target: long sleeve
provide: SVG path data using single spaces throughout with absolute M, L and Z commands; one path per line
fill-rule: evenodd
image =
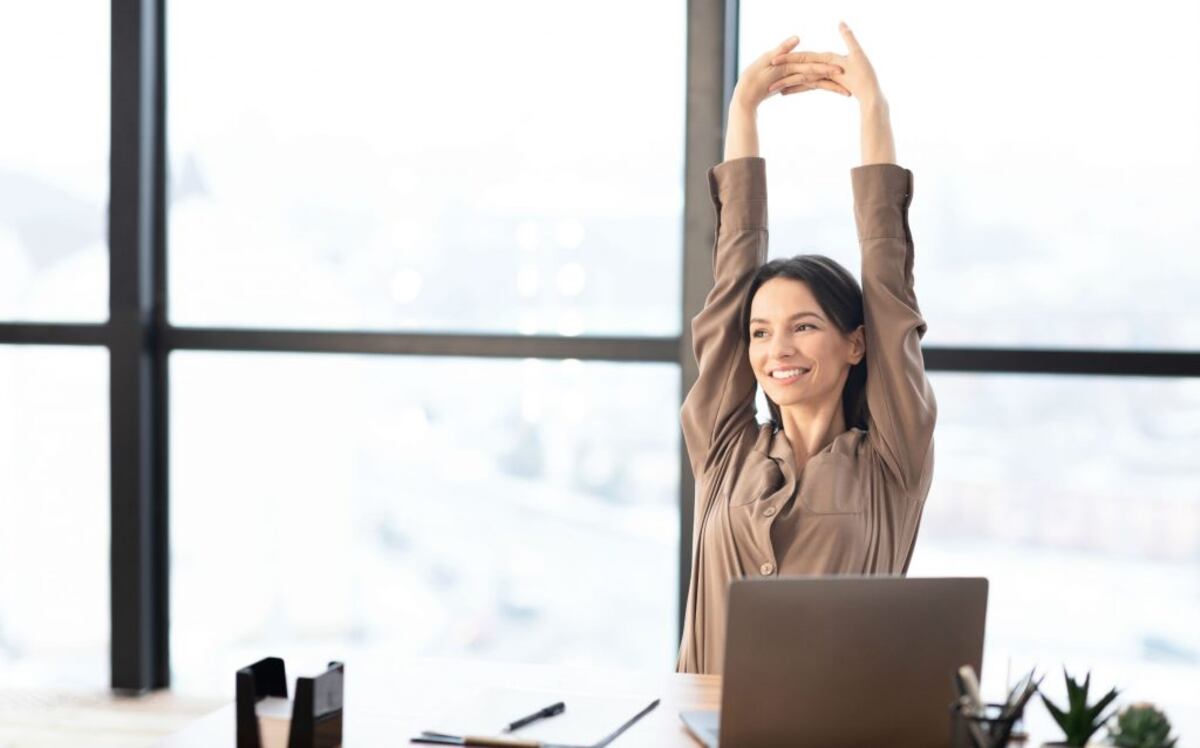
M 936 419 L 936 401 L 924 367 L 920 343 L 927 329 L 916 300 L 913 275 L 914 249 L 907 213 L 912 197 L 912 172 L 893 164 L 875 164 L 851 169 L 856 225 L 861 248 L 868 372 L 866 390 L 870 419 L 869 435 L 883 460 L 905 488 L 915 492 L 931 472 L 933 432 Z
M 707 470 L 718 451 L 742 429 L 755 424 L 755 377 L 747 359 L 747 349 L 740 327 L 739 315 L 752 275 L 767 259 L 767 209 L 765 161 L 757 156 L 722 162 L 709 171 L 710 190 L 717 216 L 713 263 L 714 284 L 701 311 L 692 322 L 693 345 L 698 366 L 698 378 L 685 399 L 681 415 L 682 428 L 694 476 L 698 478 Z

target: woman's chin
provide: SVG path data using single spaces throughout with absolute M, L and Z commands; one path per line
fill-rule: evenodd
M 782 408 L 792 406 L 807 404 L 811 405 L 834 396 L 827 392 L 816 392 L 809 386 L 802 382 L 783 386 L 773 383 L 763 388 L 765 393 L 773 403 Z
M 804 402 L 806 398 L 802 392 L 798 392 L 795 388 L 774 386 L 766 390 L 766 393 L 775 404 L 780 407 L 785 407 L 798 404 Z

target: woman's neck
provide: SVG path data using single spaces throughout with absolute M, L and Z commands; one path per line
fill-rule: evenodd
M 784 432 L 793 448 L 798 469 L 802 469 L 809 458 L 824 449 L 837 437 L 847 430 L 843 413 L 841 400 L 839 399 L 819 404 L 798 404 L 781 408 L 781 419 Z

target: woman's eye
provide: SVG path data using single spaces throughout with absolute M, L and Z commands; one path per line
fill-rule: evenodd
M 766 333 L 764 330 L 754 330 L 751 334 L 752 338 L 758 338 L 765 337 Z
M 798 332 L 806 329 L 815 329 L 815 327 L 809 324 L 806 323 L 798 325 L 794 330 Z

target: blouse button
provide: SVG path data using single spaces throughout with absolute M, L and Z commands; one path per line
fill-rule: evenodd
M 768 506 L 763 513 L 765 517 L 770 517 L 774 516 L 776 512 L 776 508 L 772 506 Z
M 774 573 L 775 568 L 773 564 L 769 562 L 766 562 L 761 565 L 760 569 L 761 575 L 768 576 Z

